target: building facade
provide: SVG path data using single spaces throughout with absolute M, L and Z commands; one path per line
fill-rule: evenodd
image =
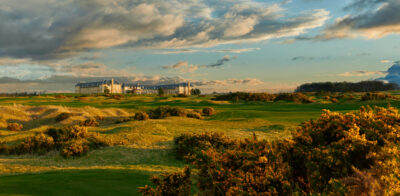
M 140 85 L 139 83 L 135 84 L 122 84 L 112 79 L 110 80 L 106 80 L 97 82 L 83 83 L 79 83 L 75 85 L 75 93 L 83 94 L 87 94 L 112 93 L 124 93 L 141 94 L 145 95 L 146 94 L 158 94 L 159 89 L 163 89 L 165 95 L 177 95 L 181 94 L 186 95 L 191 95 L 191 87 L 190 82 L 186 83 L 173 84 L 165 85 Z
M 158 94 L 159 90 L 159 89 L 163 89 L 165 95 L 177 95 L 181 94 L 186 95 L 191 95 L 191 89 L 190 82 L 187 83 L 172 84 L 166 85 L 150 85 L 130 84 L 123 84 L 123 91 L 124 93 L 143 94 Z
M 97 82 L 83 83 L 79 83 L 75 85 L 75 93 L 82 94 L 90 94 L 109 93 L 123 93 L 122 89 L 122 85 L 113 79 L 109 80 L 105 80 Z

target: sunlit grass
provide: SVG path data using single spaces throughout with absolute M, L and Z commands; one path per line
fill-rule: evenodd
M 0 155 L 0 184 L 11 176 L 18 176 L 22 174 L 35 173 L 28 178 L 40 182 L 49 176 L 64 178 L 89 175 L 101 177 L 108 172 L 117 177 L 121 171 L 136 173 L 131 180 L 141 182 L 136 184 L 132 181 L 132 187 L 150 183 L 148 178 L 151 173 L 167 171 L 171 172 L 181 169 L 186 163 L 176 160 L 172 151 L 174 137 L 184 133 L 218 132 L 234 138 L 249 138 L 255 134 L 261 139 L 273 140 L 291 137 L 291 133 L 301 122 L 318 117 L 323 109 L 345 112 L 358 109 L 362 104 L 386 106 L 389 101 L 377 101 L 361 102 L 359 100 L 343 101 L 337 104 L 323 101 L 322 97 L 316 97 L 318 103 L 306 104 L 298 104 L 282 102 L 275 103 L 245 102 L 214 101 L 209 97 L 167 97 L 161 98 L 154 96 L 128 96 L 117 99 L 102 96 L 94 97 L 74 97 L 77 95 L 66 95 L 66 97 L 47 96 L 8 98 L 0 98 L 0 143 L 5 143 L 13 145 L 36 133 L 46 131 L 49 127 L 73 124 L 88 118 L 104 117 L 104 120 L 99 120 L 100 126 L 87 128 L 91 132 L 96 132 L 112 139 L 127 141 L 127 145 L 102 148 L 91 151 L 83 157 L 77 158 L 64 158 L 56 151 L 50 152 L 44 155 Z M 118 124 L 115 123 L 118 118 L 131 116 L 139 110 L 147 110 L 166 105 L 194 109 L 200 109 L 206 107 L 215 107 L 216 115 L 200 120 L 191 118 L 171 117 L 164 119 L 141 121 L 130 121 Z M 8 122 L 17 122 L 24 125 L 24 130 L 19 132 L 5 130 Z M 72 113 L 73 117 L 61 122 L 57 122 L 53 119 L 62 112 Z M 11 189 L 20 187 L 20 185 L 7 184 L 1 188 Z M 27 183 L 20 177 L 15 177 L 15 183 Z M 400 106 L 400 101 L 391 101 L 391 106 Z M 1 193 L 25 194 L 25 192 L 13 192 L 9 190 Z M 43 187 L 38 187 L 37 193 L 46 193 Z M 34 187 L 32 189 L 29 193 L 35 193 Z M 130 187 L 130 191 L 137 189 Z M 60 184 L 54 187 L 62 187 Z M 87 189 L 82 185 L 81 189 Z M 105 172 L 96 173 L 100 170 Z M 50 174 L 45 172 L 55 172 Z M 80 175 L 81 170 L 84 174 Z

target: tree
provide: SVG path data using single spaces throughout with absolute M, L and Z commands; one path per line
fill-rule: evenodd
M 106 86 L 105 86 L 104 90 L 104 94 L 105 92 L 106 94 L 110 93 L 110 89 Z
M 158 91 L 158 96 L 160 96 L 160 97 L 164 95 L 165 93 L 163 88 L 159 88 Z
M 200 89 L 191 89 L 191 94 L 193 95 L 197 95 L 197 96 L 201 94 L 201 93 Z

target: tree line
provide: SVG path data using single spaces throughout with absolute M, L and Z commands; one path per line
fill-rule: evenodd
M 303 84 L 296 88 L 295 92 L 365 92 L 382 91 L 395 90 L 400 89 L 398 85 L 394 83 L 385 83 L 382 81 L 362 81 L 360 82 L 355 83 L 349 82 L 327 82 L 313 83 L 309 83 Z

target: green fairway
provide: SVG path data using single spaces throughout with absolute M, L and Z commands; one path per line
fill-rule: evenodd
M 317 118 L 323 109 L 341 112 L 347 112 L 356 110 L 365 105 L 391 106 L 400 107 L 398 99 L 374 101 L 360 101 L 360 94 L 355 94 L 356 100 L 342 100 L 338 103 L 329 102 L 320 97 L 314 97 L 315 103 L 301 104 L 283 101 L 275 102 L 216 101 L 212 100 L 213 96 L 197 97 L 176 97 L 138 96 L 129 95 L 115 98 L 104 96 L 86 96 L 71 94 L 64 95 L 50 95 L 30 97 L 0 97 L 0 144 L 11 145 L 19 144 L 25 139 L 44 132 L 50 127 L 58 127 L 74 124 L 78 124 L 83 120 L 91 118 L 97 119 L 99 126 L 87 128 L 90 133 L 97 133 L 112 140 L 124 141 L 124 144 L 92 150 L 82 157 L 72 158 L 65 158 L 61 156 L 59 151 L 52 151 L 41 155 L 35 154 L 14 155 L 4 154 L 0 155 L 0 195 L 137 195 L 137 187 L 147 184 L 151 184 L 149 178 L 152 174 L 180 171 L 187 163 L 176 159 L 172 150 L 174 137 L 187 133 L 196 133 L 211 132 L 222 133 L 229 137 L 238 138 L 249 138 L 256 134 L 259 139 L 272 140 L 290 138 L 292 132 L 298 127 L 301 122 Z M 152 119 L 144 121 L 130 120 L 117 123 L 120 118 L 127 118 L 139 111 L 148 111 L 160 106 L 175 106 L 187 109 L 200 111 L 206 107 L 212 107 L 216 110 L 214 116 L 205 116 L 201 119 L 182 117 L 169 117 L 162 119 Z M 7 124 L 16 122 L 24 126 L 21 131 L 13 131 L 7 130 Z M 73 115 L 60 123 L 54 119 L 62 113 L 69 113 Z
M 147 185 L 150 175 L 139 171 L 131 170 L 77 170 L 75 171 L 65 171 L 49 172 L 37 174 L 26 174 L 10 176 L 4 176 L 0 177 L 0 195 L 30 195 L 34 196 L 45 195 L 61 196 L 96 195 L 141 195 L 137 193 L 137 187 Z

